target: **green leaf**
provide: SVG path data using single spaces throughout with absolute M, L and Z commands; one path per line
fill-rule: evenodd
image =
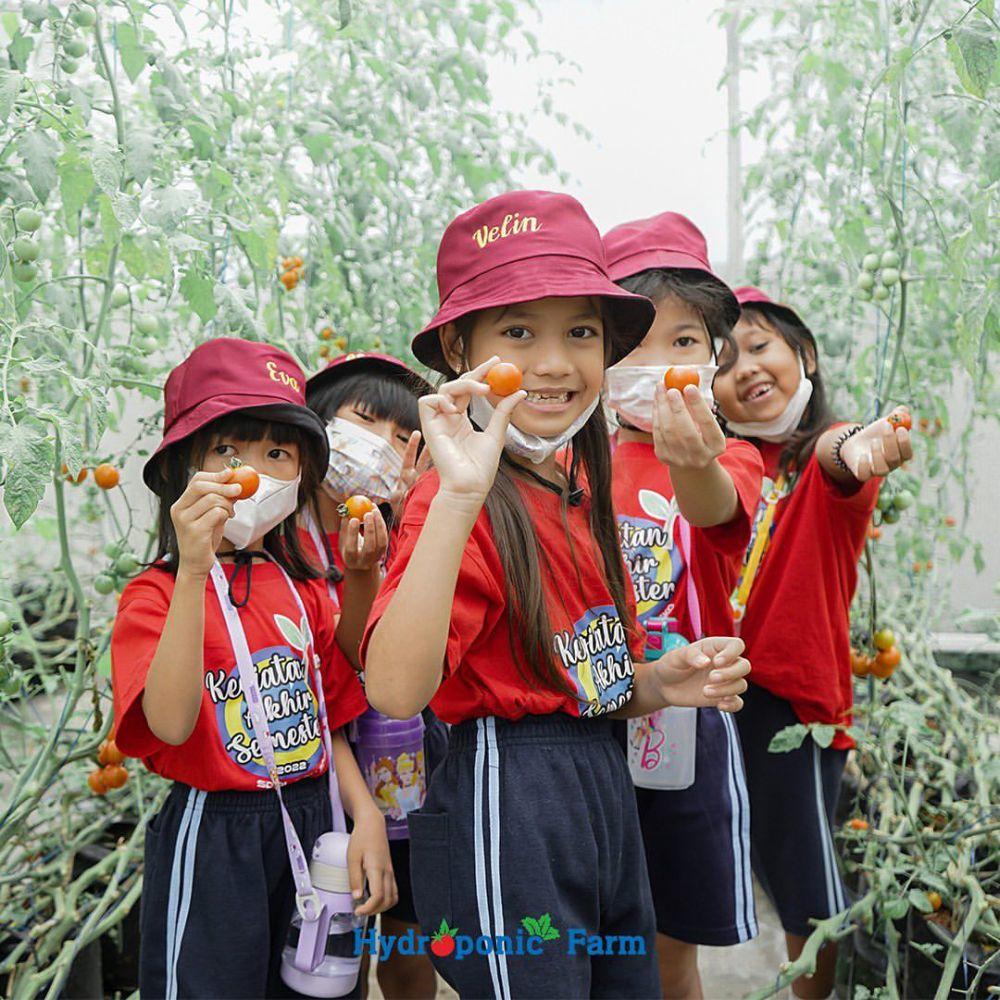
M 44 427 L 34 422 L 26 421 L 19 424 L 0 424 L 0 456 L 4 461 L 6 476 L 4 484 L 4 504 L 16 529 L 20 529 L 37 509 L 51 477 L 54 464 L 54 447 Z
M 41 128 L 24 134 L 17 147 L 23 161 L 28 182 L 39 201 L 44 203 L 57 181 L 56 160 L 60 152 L 59 142 Z
M 837 729 L 830 725 L 813 725 L 810 730 L 812 737 L 816 744 L 822 748 L 830 747 Z
M 883 905 L 882 910 L 885 917 L 890 920 L 898 920 L 904 918 L 910 907 L 909 901 L 905 898 L 891 899 Z
M 75 231 L 76 216 L 87 200 L 93 188 L 93 178 L 90 167 L 75 148 L 67 147 L 59 162 L 58 170 L 63 211 L 67 222 Z
M 4 69 L 0 71 L 0 122 L 5 122 L 9 116 L 22 83 L 22 74 L 13 71 Z
M 127 171 L 141 186 L 150 176 L 156 163 L 158 144 L 156 136 L 148 131 L 137 129 L 129 132 L 126 146 L 125 165 Z
M 110 197 L 112 208 L 116 218 L 123 228 L 128 229 L 137 221 L 139 213 L 139 206 L 138 199 L 119 191 L 115 191 Z
M 532 936 L 541 937 L 542 933 L 540 929 L 538 920 L 531 917 L 525 917 L 520 921 L 525 930 Z
M 121 59 L 122 65 L 131 82 L 134 82 L 147 66 L 147 52 L 139 42 L 135 27 L 128 21 L 117 23 L 115 34 L 115 42 L 118 48 Z
M 7 49 L 12 64 L 15 68 L 23 71 L 27 70 L 29 58 L 34 47 L 34 41 L 31 37 L 24 35 L 21 31 L 17 31 Z
M 350 0 L 339 0 L 338 13 L 340 23 L 338 27 L 342 30 L 346 28 L 351 18 L 351 5 Z
M 108 195 L 112 196 L 119 191 L 122 180 L 122 166 L 120 153 L 117 149 L 104 144 L 95 145 L 91 158 L 91 166 L 94 179 L 100 189 Z
M 215 316 L 217 309 L 214 297 L 214 281 L 193 269 L 189 269 L 181 280 L 179 288 L 184 298 L 203 322 L 208 322 Z
M 947 50 L 960 81 L 967 91 L 977 97 L 984 98 L 996 68 L 997 58 L 997 45 L 990 33 L 979 28 L 960 26 L 953 31 L 947 42 Z
M 909 903 L 916 909 L 923 913 L 929 913 L 933 912 L 933 907 L 924 890 L 911 889 L 907 896 Z
M 292 648 L 300 651 L 304 649 L 306 645 L 303 634 L 295 623 L 284 615 L 278 614 L 274 614 L 274 620 L 283 636 Z
M 771 739 L 768 749 L 771 753 L 789 752 L 800 747 L 809 731 L 807 726 L 800 724 L 796 724 L 782 729 Z

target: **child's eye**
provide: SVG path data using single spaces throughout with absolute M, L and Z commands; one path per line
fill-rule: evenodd
M 757 353 L 767 347 L 767 340 L 752 344 L 751 344 L 749 348 L 750 353 Z
M 283 448 L 276 447 L 268 450 L 268 458 L 272 460 L 284 460 L 292 457 L 291 452 Z
M 354 414 L 364 421 L 370 423 L 374 423 L 374 419 L 370 415 L 364 411 L 359 409 L 354 409 Z
M 674 346 L 681 348 L 686 348 L 695 345 L 697 342 L 695 338 L 690 336 L 681 336 L 674 341 Z
M 529 330 L 522 326 L 513 326 L 503 331 L 503 335 L 516 340 L 526 339 L 532 335 Z
M 409 445 L 410 435 L 406 434 L 397 434 L 396 437 L 398 441 L 405 445 Z
M 574 339 L 584 339 L 598 336 L 597 330 L 592 327 L 582 326 L 572 328 L 569 332 L 570 337 Z
M 236 448 L 229 444 L 221 443 L 213 447 L 212 451 L 216 454 L 225 457 L 229 457 L 236 454 Z

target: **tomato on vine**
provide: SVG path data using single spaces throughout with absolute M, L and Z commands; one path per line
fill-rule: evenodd
M 42 219 L 42 215 L 38 210 L 26 207 L 22 207 L 15 212 L 15 223 L 18 229 L 27 232 L 35 232 L 41 227 Z
M 280 280 L 287 291 L 292 291 L 297 285 L 299 281 L 298 271 L 292 270 L 281 273 Z
M 494 395 L 501 397 L 510 396 L 521 388 L 523 377 L 519 368 L 512 363 L 502 362 L 493 366 L 487 373 L 484 380 Z
M 858 818 L 857 817 L 849 820 L 846 825 L 849 829 L 857 831 L 864 831 L 869 829 L 869 825 L 868 821 L 862 818 Z
M 128 778 L 128 773 L 126 769 L 119 764 L 111 764 L 103 768 L 103 779 L 104 783 L 108 789 L 114 789 L 121 788 L 126 782 Z
M 105 782 L 105 776 L 102 768 L 98 768 L 90 772 L 87 779 L 88 784 L 91 790 L 95 795 L 102 796 L 108 791 L 108 787 Z
M 85 467 L 81 468 L 78 474 L 74 477 L 71 473 L 67 465 L 64 462 L 61 466 L 61 472 L 67 482 L 74 484 L 81 484 L 86 478 L 89 470 Z
M 104 490 L 109 490 L 114 488 L 120 483 L 120 474 L 118 469 L 113 465 L 109 463 L 102 463 L 95 468 L 93 473 L 95 482 L 97 486 Z
M 881 651 L 886 650 L 895 645 L 895 636 L 892 630 L 888 628 L 881 628 L 875 632 L 873 639 L 873 643 L 877 650 Z
M 102 742 L 97 757 L 98 763 L 103 766 L 110 765 L 119 765 L 123 763 L 126 757 L 118 748 L 114 739 L 112 738 Z

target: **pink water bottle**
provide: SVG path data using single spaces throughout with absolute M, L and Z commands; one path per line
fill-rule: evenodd
M 370 708 L 357 722 L 357 739 L 356 743 L 358 762 L 373 797 L 384 815 L 388 839 L 406 839 L 408 835 L 406 815 L 422 806 L 426 790 L 426 768 L 423 745 L 424 723 L 420 713 L 407 720 L 391 719 Z

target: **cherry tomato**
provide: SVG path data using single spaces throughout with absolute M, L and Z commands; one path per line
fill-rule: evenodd
M 680 366 L 674 366 L 667 369 L 664 375 L 664 385 L 668 390 L 673 388 L 682 391 L 687 385 L 699 386 L 700 380 L 698 373 L 688 368 Z
M 294 270 L 281 273 L 280 280 L 288 292 L 294 289 L 298 283 L 299 279 L 298 272 Z
M 895 637 L 893 631 L 888 628 L 882 628 L 874 633 L 873 642 L 877 650 L 887 650 L 895 645 Z
M 364 516 L 373 511 L 375 507 L 372 501 L 368 498 L 362 495 L 354 495 L 338 506 L 338 512 L 342 517 L 346 516 L 353 519 L 363 520 Z
M 88 784 L 92 792 L 97 795 L 102 796 L 107 793 L 108 787 L 105 781 L 104 769 L 98 768 L 89 773 L 87 780 Z
M 488 371 L 484 379 L 493 394 L 500 397 L 505 397 L 517 392 L 521 388 L 523 376 L 520 370 L 515 364 L 502 362 L 497 364 Z
M 851 669 L 854 676 L 862 678 L 867 676 L 871 671 L 871 658 L 867 655 L 852 651 L 851 658 Z
M 323 328 L 320 332 L 320 338 L 324 340 L 328 340 L 333 339 L 334 335 L 334 330 L 328 326 Z
M 931 891 L 926 893 L 927 900 L 931 906 L 933 911 L 938 911 L 942 905 L 942 898 L 939 892 Z
M 902 427 L 908 430 L 912 430 L 912 418 L 910 413 L 904 408 L 900 408 L 890 413 L 887 418 L 892 426 L 896 429 Z
M 114 739 L 109 739 L 102 743 L 99 750 L 97 760 L 102 765 L 119 765 L 123 763 L 126 757 L 117 747 Z
M 101 489 L 108 490 L 112 489 L 118 485 L 120 480 L 120 474 L 118 469 L 114 466 L 108 463 L 102 463 L 95 468 L 93 473 L 95 482 Z
M 238 459 L 234 459 L 232 466 L 233 471 L 229 483 L 241 485 L 241 493 L 236 499 L 246 499 L 254 495 L 259 487 L 259 474 L 250 466 L 241 464 Z
M 948 527 L 954 527 L 957 523 L 956 519 L 952 516 L 946 516 L 944 519 L 944 524 Z
M 61 467 L 61 471 L 66 481 L 70 483 L 74 483 L 78 484 L 83 482 L 86 478 L 88 471 L 86 468 L 82 468 L 76 477 L 74 478 L 69 472 L 68 466 L 64 463 Z
M 901 654 L 897 646 L 892 646 L 888 649 L 879 651 L 876 655 L 870 671 L 880 679 L 887 679 L 891 676 L 901 659 Z
M 126 782 L 128 778 L 128 772 L 124 767 L 118 764 L 111 764 L 103 768 L 103 780 L 106 786 L 110 789 L 116 789 L 122 787 Z
M 869 824 L 867 820 L 860 818 L 851 818 L 847 824 L 848 828 L 857 831 L 863 831 L 869 829 Z

